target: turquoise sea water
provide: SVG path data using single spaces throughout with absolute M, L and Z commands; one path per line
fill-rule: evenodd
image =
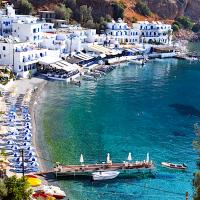
M 149 199 L 156 200 L 161 199 L 165 200 L 172 199 L 185 199 L 185 193 L 187 190 L 192 197 L 193 192 L 192 181 L 196 166 L 197 155 L 192 142 L 197 138 L 193 132 L 193 124 L 200 121 L 200 63 L 190 63 L 186 61 L 179 61 L 175 59 L 149 61 L 143 68 L 133 64 L 124 64 L 96 82 L 83 82 L 81 87 L 73 86 L 60 82 L 49 82 L 45 90 L 41 95 L 36 113 L 37 117 L 37 122 L 40 132 L 40 142 L 39 146 L 44 150 L 42 156 L 48 160 L 57 161 L 67 164 L 78 164 L 81 152 L 84 156 L 85 163 L 94 163 L 100 161 L 105 161 L 108 151 L 113 162 L 127 160 L 128 152 L 132 152 L 133 160 L 144 160 L 148 151 L 150 154 L 150 158 L 156 163 L 156 170 L 153 174 L 147 175 L 139 175 L 128 178 L 118 178 L 114 180 L 96 183 L 92 183 L 89 179 L 72 179 L 55 181 L 59 186 L 67 192 L 70 200 L 95 200 L 104 199 L 109 200 L 136 199 L 145 200 Z M 189 169 L 185 172 L 174 172 L 160 167 L 159 163 L 163 161 L 186 163 Z M 52 163 L 46 162 L 50 167 Z

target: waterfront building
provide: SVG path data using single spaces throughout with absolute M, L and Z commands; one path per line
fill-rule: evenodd
M 0 65 L 5 65 L 9 67 L 15 73 L 19 76 L 22 77 L 28 77 L 30 70 L 32 74 L 36 72 L 37 63 L 39 62 L 40 58 L 49 57 L 47 56 L 54 57 L 59 57 L 59 54 L 55 51 L 51 51 L 47 49 L 43 48 L 39 48 L 31 43 L 29 42 L 21 42 L 18 38 L 12 37 L 11 36 L 7 38 L 0 37 Z
M 139 33 L 137 31 L 133 30 L 129 27 L 127 23 L 125 23 L 122 19 L 118 19 L 118 21 L 114 21 L 107 23 L 106 30 L 106 35 L 112 36 L 110 37 L 116 40 L 115 41 L 119 42 L 120 43 L 135 43 L 139 42 Z M 109 41 L 105 41 L 108 43 L 110 43 L 110 39 Z
M 159 21 L 155 22 L 156 21 L 151 22 L 145 21 L 140 21 L 136 23 L 133 23 L 132 28 L 140 33 L 140 43 L 150 43 L 167 44 L 171 44 L 172 36 L 172 29 L 170 24 L 165 24 Z
M 106 34 L 116 41 L 120 44 L 127 44 L 148 43 L 167 44 L 171 44 L 172 36 L 172 30 L 171 25 L 162 23 L 163 22 L 155 22 L 141 21 L 132 24 L 132 27 L 129 27 L 127 23 L 125 23 L 122 19 L 118 19 L 118 21 L 114 21 L 107 23 L 106 30 Z M 106 40 L 107 43 L 110 43 L 110 40 Z

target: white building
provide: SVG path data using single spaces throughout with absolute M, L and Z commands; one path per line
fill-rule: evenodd
M 120 19 L 119 18 L 117 22 L 113 21 L 108 23 L 107 22 L 106 33 L 109 36 L 109 40 L 113 39 L 119 43 L 128 43 L 132 44 L 139 43 L 153 43 L 170 44 L 172 38 L 171 34 L 172 32 L 171 25 L 160 23 L 162 22 L 154 22 L 150 23 L 146 21 L 140 21 L 136 23 L 133 23 L 132 27 L 130 28 L 124 21 Z
M 13 20 L 12 25 L 12 34 L 15 38 L 16 37 L 20 38 L 21 41 L 28 41 L 37 44 L 41 43 L 44 35 L 43 33 L 46 32 L 55 32 L 55 30 L 52 23 L 46 23 L 38 21 L 38 19 L 34 17 L 30 16 L 23 19 L 22 18 Z
M 40 45 L 41 45 L 41 47 L 53 50 L 58 50 L 60 51 L 60 55 L 65 54 L 70 54 L 74 52 L 78 52 L 82 51 L 85 44 L 91 43 L 95 42 L 96 38 L 96 30 L 94 29 L 85 29 L 80 27 L 74 26 L 69 26 L 66 28 L 58 29 L 56 34 L 50 34 L 48 33 L 44 34 L 44 36 L 43 40 Z
M 133 23 L 133 26 L 132 26 L 134 30 L 138 30 L 140 33 L 140 42 L 143 43 L 154 43 L 167 44 L 171 44 L 172 36 L 172 30 L 171 25 L 167 24 L 165 24 L 159 21 L 155 22 L 151 22 L 151 23 L 147 21 L 140 21 L 136 23 Z
M 22 42 L 21 43 L 19 39 L 13 37 L 5 38 L 1 37 L 3 38 L 0 38 L 0 65 L 6 65 L 10 68 L 17 74 L 22 77 L 26 77 L 29 75 L 29 71 L 30 71 L 35 74 L 36 70 L 36 66 L 40 59 L 40 58 L 49 57 L 47 56 L 59 57 L 59 54 L 55 51 L 50 51 L 46 49 L 42 49 L 37 47 L 29 42 Z
M 13 5 L 6 5 L 5 8 L 0 10 L 0 35 L 5 36 L 11 35 L 12 33 L 12 21 L 15 16 L 15 8 L 14 10 Z
M 111 22 L 107 23 L 106 32 L 106 34 L 110 36 L 110 39 L 113 39 L 119 43 L 138 43 L 139 41 L 139 34 L 140 34 L 139 30 L 135 29 L 131 29 L 128 25 L 127 23 L 123 22 L 123 20 L 121 19 L 117 19 L 119 20 L 115 22 L 114 20 Z M 107 41 L 108 42 L 111 40 Z

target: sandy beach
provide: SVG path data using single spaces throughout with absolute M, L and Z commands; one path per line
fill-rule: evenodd
M 16 80 L 13 85 L 13 86 L 8 89 L 9 92 L 14 92 L 16 97 L 17 97 L 21 94 L 26 94 L 28 90 L 32 90 L 34 91 L 32 95 L 29 103 L 29 107 L 32 121 L 32 131 L 33 135 L 32 142 L 34 148 L 35 146 L 36 152 L 35 150 L 38 159 L 40 172 L 41 171 L 45 168 L 44 167 L 40 158 L 40 150 L 38 145 L 37 144 L 37 140 L 38 136 L 35 118 L 35 114 L 34 109 L 36 105 L 37 107 L 37 99 L 38 99 L 41 92 L 47 82 L 48 81 L 44 79 L 39 77 L 33 77 L 30 79 L 26 79 Z

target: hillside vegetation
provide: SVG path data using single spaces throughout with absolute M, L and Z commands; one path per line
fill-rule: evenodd
M 198 25 L 200 17 L 200 0 L 11 0 L 11 3 L 14 3 L 17 8 L 18 6 L 18 11 L 22 13 L 33 12 L 37 13 L 38 10 L 55 10 L 57 18 L 69 20 L 72 23 L 79 23 L 83 26 L 91 28 L 95 28 L 98 30 L 102 29 L 107 21 L 111 21 L 112 18 L 116 19 L 120 18 L 124 18 L 126 22 L 131 23 L 140 20 L 144 20 L 146 19 L 150 21 L 157 20 L 163 20 L 172 23 L 177 19 L 182 16 L 186 16 L 187 18 L 183 20 L 191 20 L 191 23 L 196 22 L 194 29 L 197 32 L 200 26 Z M 180 24 L 180 19 L 178 23 L 175 22 L 174 29 L 178 30 L 185 27 Z M 20 4 L 25 4 L 26 9 Z M 33 9 L 30 8 L 30 4 L 32 5 Z M 192 24 L 191 26 L 190 29 L 193 29 Z

